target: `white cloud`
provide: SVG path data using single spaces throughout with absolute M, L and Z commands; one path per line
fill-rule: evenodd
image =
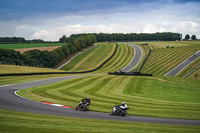
M 9 22 L 9 25 L 3 24 L 3 26 L 0 22 L 0 31 L 4 30 L 9 29 L 9 31 L 4 32 L 16 36 L 23 36 L 27 39 L 34 39 L 38 38 L 50 41 L 56 41 L 65 34 L 65 35 L 70 36 L 71 34 L 82 33 L 97 33 L 101 32 L 108 33 L 138 33 L 143 32 L 143 33 L 166 32 L 176 32 L 184 34 L 195 34 L 200 39 L 200 13 L 200 4 L 192 2 L 186 3 L 174 3 L 173 0 L 164 0 L 164 4 L 159 3 L 142 3 L 138 5 L 128 5 L 125 7 L 120 7 L 117 9 L 100 10 L 86 11 L 81 13 L 68 15 L 64 15 L 60 16 L 59 14 L 56 16 L 44 18 L 27 18 L 21 21 L 17 21 Z M 0 32 L 1 37 L 4 33 Z

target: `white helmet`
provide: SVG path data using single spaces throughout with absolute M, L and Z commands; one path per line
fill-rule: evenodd
M 122 104 L 126 104 L 125 100 Z

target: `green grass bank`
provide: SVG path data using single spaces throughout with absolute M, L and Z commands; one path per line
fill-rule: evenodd
M 200 41 L 167 41 L 165 42 L 148 42 L 149 46 L 152 50 L 152 51 L 146 62 L 143 67 L 141 71 L 143 73 L 151 73 L 155 75 L 163 75 L 165 74 L 192 55 L 197 51 L 200 49 Z M 182 71 L 179 75 L 180 77 L 186 74 L 194 68 L 200 65 L 200 62 L 198 61 L 191 64 L 191 65 L 186 68 L 186 71 Z M 139 45 L 140 45 L 144 43 L 145 42 L 134 42 Z M 168 44 L 169 48 L 165 48 Z M 170 48 L 173 46 L 175 48 Z
M 127 122 L 112 121 L 106 120 L 97 120 L 87 119 L 75 118 L 65 117 L 55 116 L 45 115 L 26 113 L 22 112 L 10 111 L 0 109 L 0 131 L 6 133 L 14 132 L 17 133 L 38 133 L 42 132 L 55 133 L 55 132 L 64 133 L 86 132 L 97 133 L 114 133 L 119 132 L 128 133 L 133 132 L 142 133 L 146 132 L 151 133 L 170 132 L 177 133 L 200 132 L 200 128 L 196 126 L 185 126 L 169 125 L 149 124 L 145 123 Z
M 89 96 L 92 100 L 91 103 L 90 110 L 95 111 L 106 112 L 110 112 L 115 103 L 120 103 L 125 100 L 130 108 L 128 112 L 129 115 L 145 116 L 156 117 L 173 118 L 190 119 L 200 119 L 200 92 L 199 85 L 200 87 L 200 82 L 193 80 L 189 80 L 180 78 L 164 77 L 148 77 L 126 76 L 118 76 L 108 75 L 104 75 L 100 75 L 84 77 L 68 80 L 47 85 L 23 90 L 19 91 L 18 94 L 31 99 L 35 100 L 44 101 L 61 104 L 68 105 L 74 107 L 79 103 L 82 98 Z

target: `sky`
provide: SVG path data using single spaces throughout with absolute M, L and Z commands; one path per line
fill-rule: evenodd
M 71 34 L 84 33 L 144 33 L 167 32 L 181 33 L 184 38 L 186 34 L 195 35 L 200 40 L 200 0 L 0 0 L 0 37 L 11 37 L 15 36 L 19 37 L 23 37 L 27 40 L 34 39 L 42 39 L 46 41 L 58 41 L 63 35 L 70 36 Z

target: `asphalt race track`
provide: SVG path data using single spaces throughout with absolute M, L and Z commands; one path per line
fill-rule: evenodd
M 200 50 L 198 51 L 187 59 L 177 66 L 170 71 L 163 76 L 170 76 L 174 77 L 186 67 L 198 58 L 200 57 Z
M 12 85 L 8 85 L 0 86 L 0 108 L 3 109 L 13 110 L 18 111 L 43 114 L 72 117 L 83 118 L 93 119 L 110 120 L 124 121 L 139 122 L 151 123 L 166 124 L 187 125 L 191 125 L 200 126 L 200 120 L 190 120 L 176 119 L 156 118 L 150 117 L 130 116 L 128 115 L 124 117 L 118 116 L 110 116 L 109 113 L 104 113 L 88 111 L 84 112 L 85 111 L 77 111 L 71 108 L 71 109 L 53 106 L 30 100 L 21 97 L 16 95 L 15 91 L 27 88 L 39 86 L 47 84 L 64 80 L 66 80 L 83 76 L 91 76 L 89 75 L 72 75 L 74 76 L 70 76 L 55 78 L 45 80 L 30 82 L 20 84 Z M 109 108 L 112 110 L 113 106 Z
M 128 44 L 131 45 L 134 49 L 135 54 L 133 59 L 132 60 L 127 66 L 122 69 L 121 68 L 122 72 L 130 72 L 136 65 L 137 67 L 137 65 L 140 61 L 142 59 L 143 53 L 141 49 L 138 45 L 130 43 Z

